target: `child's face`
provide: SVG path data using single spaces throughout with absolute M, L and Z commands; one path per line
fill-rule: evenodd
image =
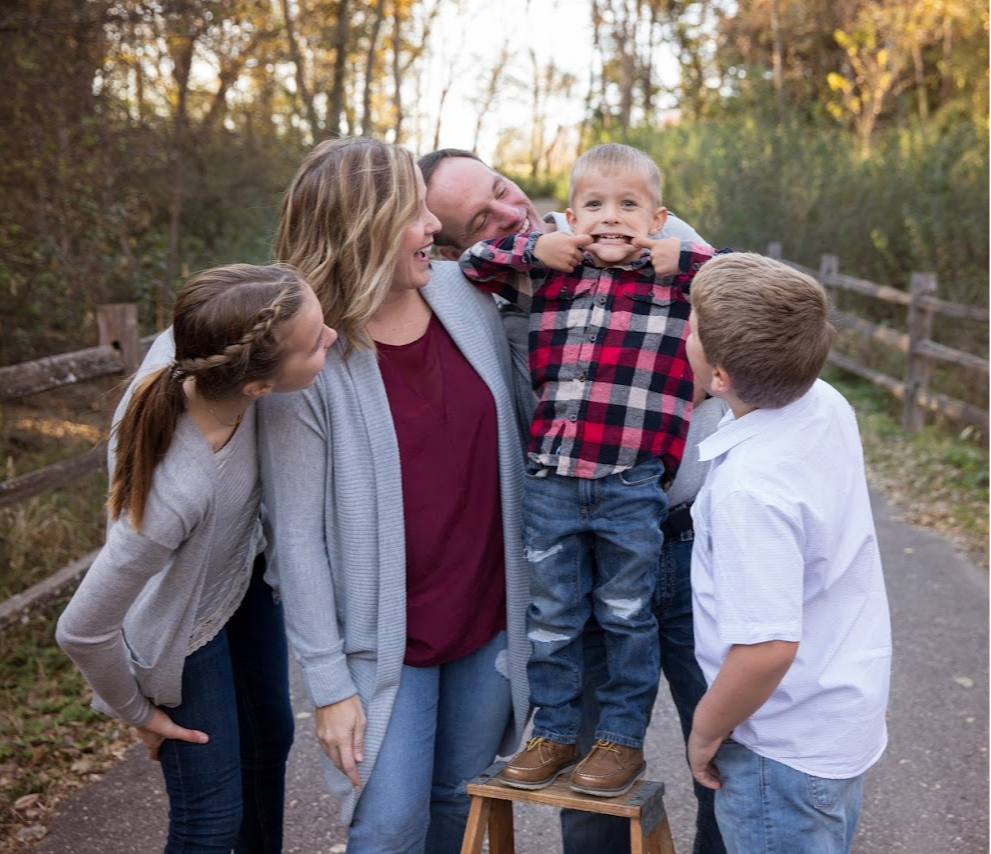
M 686 354 L 693 372 L 696 386 L 704 388 L 709 394 L 713 394 L 712 384 L 713 376 L 713 370 L 709 362 L 695 327 L 695 314 L 693 310 L 689 317 L 689 336 L 686 341 Z
M 322 309 L 318 299 L 311 289 L 307 288 L 304 302 L 297 315 L 287 326 L 283 355 L 273 388 L 277 392 L 286 392 L 299 390 L 309 387 L 323 368 L 327 350 L 336 341 L 337 332 L 325 325 Z
M 643 250 L 631 243 L 634 237 L 646 237 L 660 230 L 666 217 L 666 210 L 656 204 L 646 180 L 636 173 L 619 171 L 608 173 L 593 171 L 583 176 L 573 187 L 572 206 L 567 212 L 568 223 L 575 234 L 589 234 L 594 242 L 584 248 L 593 256 L 597 266 L 609 266 L 632 262 Z

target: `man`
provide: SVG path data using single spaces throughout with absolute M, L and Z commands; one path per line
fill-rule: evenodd
M 475 242 L 522 232 L 569 230 L 563 214 L 554 212 L 541 219 L 530 199 L 515 183 L 491 169 L 472 152 L 456 149 L 443 149 L 423 156 L 419 162 L 427 188 L 427 207 L 441 222 L 441 230 L 434 235 L 435 250 L 443 259 L 455 261 Z M 690 593 L 684 559 L 680 561 L 684 584 L 659 583 L 653 602 L 662 646 L 663 667 L 686 736 L 690 729 L 692 713 L 706 686 L 696 662 L 691 638 Z M 630 850 L 629 821 L 619 817 L 563 809 L 561 817 L 564 854 L 621 854 Z M 594 690 L 607 678 L 603 632 L 595 625 L 586 631 L 583 722 L 578 740 L 583 754 L 590 750 L 599 710 Z M 531 414 L 536 402 L 529 386 L 527 360 L 528 318 L 507 304 L 503 308 L 505 328 L 523 381 L 516 393 L 522 429 L 527 436 Z M 695 854 L 723 854 L 724 850 L 714 816 L 712 791 L 696 786 L 695 791 L 699 801 Z M 674 548 L 690 547 L 690 517 L 687 507 L 665 526 L 665 534 Z M 658 236 L 704 242 L 692 227 L 670 214 Z M 658 573 L 670 569 L 671 561 L 658 560 Z

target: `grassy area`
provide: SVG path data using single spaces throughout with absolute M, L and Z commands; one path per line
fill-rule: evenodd
M 70 662 L 54 644 L 53 631 L 64 601 L 4 635 L 0 670 L 0 770 L 0 854 L 26 851 L 44 832 L 45 821 L 59 800 L 76 788 L 95 779 L 136 740 L 132 732 L 89 708 L 90 693 Z M 870 385 L 831 369 L 825 377 L 846 395 L 858 413 L 871 483 L 901 509 L 907 522 L 932 528 L 950 539 L 979 566 L 988 567 L 988 450 L 985 438 L 929 428 L 916 435 L 905 435 L 898 426 L 897 407 L 888 396 Z M 67 497 L 46 505 L 38 498 L 35 506 L 20 512 L 32 514 L 22 530 L 45 526 L 27 545 L 10 546 L 10 530 L 0 516 L 0 540 L 8 539 L 6 562 L 30 554 L 33 573 L 42 561 L 56 568 L 90 549 L 103 524 L 98 512 L 104 488 L 100 474 L 74 498 L 83 506 L 81 533 L 71 538 L 73 510 Z M 10 566 L 0 566 L 0 587 L 22 589 L 27 584 L 11 581 Z M 82 430 L 83 444 L 95 438 Z M 52 554 L 44 557 L 45 545 L 52 545 Z

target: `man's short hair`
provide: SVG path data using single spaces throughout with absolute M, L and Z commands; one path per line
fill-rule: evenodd
M 645 153 L 631 146 L 615 143 L 607 143 L 594 147 L 583 154 L 576 160 L 571 170 L 570 183 L 572 198 L 576 186 L 584 176 L 591 172 L 610 174 L 617 172 L 624 172 L 636 174 L 643 178 L 652 196 L 656 206 L 662 206 L 662 184 L 660 172 L 655 162 Z
M 825 290 L 815 279 L 775 260 L 753 253 L 733 253 L 719 256 L 707 262 L 696 276 L 691 288 L 694 330 L 710 365 L 723 368 L 729 376 L 734 392 L 743 403 L 760 408 L 780 408 L 796 400 L 808 391 L 819 375 L 835 337 L 835 330 L 829 321 L 829 306 Z
M 418 163 L 425 183 L 429 189 L 430 183 L 433 175 L 441 163 L 446 159 L 459 158 L 465 158 L 472 159 L 484 164 L 480 157 L 468 150 L 453 148 L 447 148 L 434 151 L 420 157 Z M 457 240 L 453 238 L 441 229 L 434 234 L 433 242 L 437 246 L 449 246 L 459 250 L 462 248 Z

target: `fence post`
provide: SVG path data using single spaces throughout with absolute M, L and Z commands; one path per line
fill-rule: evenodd
M 779 241 L 773 241 L 768 244 L 767 253 L 768 257 L 775 260 L 782 260 L 782 243 Z
M 839 261 L 838 256 L 830 254 L 825 254 L 821 256 L 819 275 L 819 280 L 825 287 L 827 278 L 837 275 L 839 271 Z
M 97 315 L 99 339 L 99 346 L 110 345 L 118 349 L 121 355 L 123 373 L 126 378 L 137 372 L 141 356 L 136 304 L 130 303 L 99 305 Z
M 916 402 L 920 392 L 926 393 L 930 370 L 930 361 L 919 352 L 919 344 L 931 337 L 933 310 L 922 302 L 925 297 L 935 295 L 937 281 L 935 273 L 913 272 L 910 279 L 910 290 L 911 300 L 908 307 L 907 325 L 909 340 L 905 366 L 902 426 L 906 431 L 917 432 L 924 426 L 925 409 Z

